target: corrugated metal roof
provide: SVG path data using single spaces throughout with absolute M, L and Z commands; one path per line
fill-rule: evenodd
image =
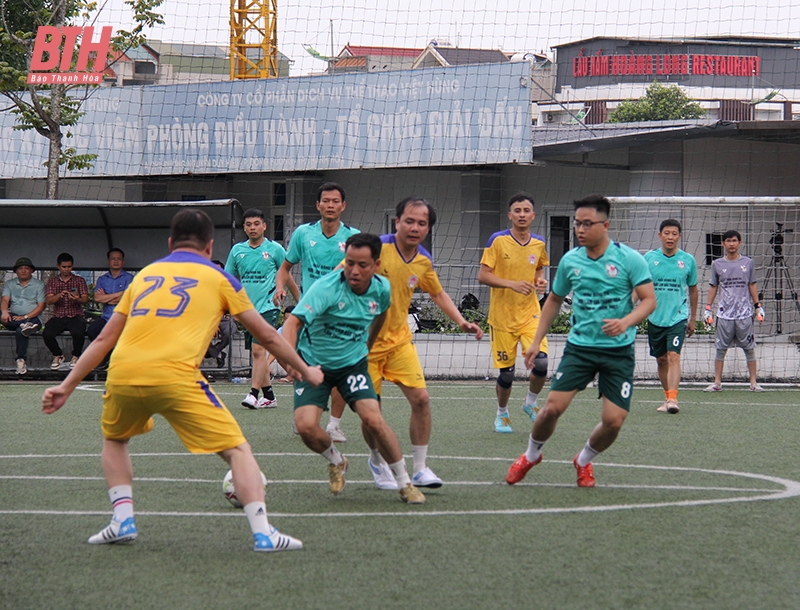
M 435 50 L 451 65 L 481 64 L 484 63 L 501 63 L 509 61 L 509 57 L 499 50 L 451 48 L 447 47 L 435 47 Z
M 416 57 L 421 53 L 423 49 L 402 48 L 393 47 L 371 46 L 357 46 L 347 44 L 342 53 L 346 52 L 351 56 L 371 56 L 394 57 Z

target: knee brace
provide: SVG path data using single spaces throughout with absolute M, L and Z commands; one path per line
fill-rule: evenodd
M 515 365 L 510 367 L 501 369 L 497 379 L 497 385 L 503 389 L 510 389 L 513 383 L 515 370 Z
M 716 352 L 715 360 L 720 361 L 724 361 L 727 351 L 727 349 L 717 349 Z
M 743 350 L 744 352 L 746 357 L 746 361 L 748 362 L 752 362 L 756 360 L 755 350 L 753 349 L 745 349 Z
M 548 355 L 543 352 L 539 352 L 534 360 L 534 365 L 532 371 L 533 376 L 543 378 L 547 376 L 548 366 Z

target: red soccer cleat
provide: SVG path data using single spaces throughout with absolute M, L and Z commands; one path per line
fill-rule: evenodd
M 595 486 L 595 479 L 593 471 L 593 467 L 591 463 L 588 464 L 584 467 L 579 466 L 577 461 L 578 455 L 572 460 L 577 472 L 577 483 L 578 487 L 582 487 L 591 488 Z
M 543 458 L 542 453 L 535 462 L 530 462 L 523 453 L 509 468 L 506 478 L 506 482 L 510 485 L 515 484 L 522 480 L 530 469 L 541 462 Z

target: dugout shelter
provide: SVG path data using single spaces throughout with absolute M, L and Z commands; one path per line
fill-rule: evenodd
M 133 272 L 168 254 L 168 240 L 171 219 L 182 208 L 200 208 L 210 215 L 215 227 L 214 259 L 226 260 L 229 251 L 236 239 L 236 223 L 241 227 L 243 210 L 237 199 L 186 201 L 132 202 L 58 200 L 0 199 L 0 269 L 10 270 L 18 258 L 24 256 L 30 258 L 37 269 L 56 269 L 56 257 L 62 252 L 69 252 L 74 258 L 76 270 L 94 270 L 107 269 L 106 252 L 113 247 L 121 248 L 125 253 L 125 268 Z

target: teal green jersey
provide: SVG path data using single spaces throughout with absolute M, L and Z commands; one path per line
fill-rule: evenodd
M 659 327 L 670 327 L 680 322 L 688 321 L 689 307 L 687 288 L 697 285 L 697 269 L 695 259 L 685 251 L 678 249 L 674 255 L 668 257 L 661 248 L 647 252 L 644 256 L 654 283 L 654 288 L 657 300 L 657 308 L 648 318 L 649 322 Z
M 391 301 L 389 280 L 379 275 L 375 275 L 368 290 L 362 296 L 354 293 L 345 279 L 343 269 L 320 278 L 302 297 L 292 313 L 304 323 L 298 339 L 297 351 L 309 365 L 318 365 L 327 370 L 340 369 L 355 364 L 368 355 L 367 341 L 369 327 L 375 318 L 388 310 Z
M 302 261 L 302 283 L 301 288 L 303 292 L 307 291 L 318 279 L 332 271 L 344 259 L 345 242 L 352 235 L 361 232 L 340 222 L 339 230 L 332 236 L 328 237 L 323 233 L 321 220 L 316 222 L 300 225 L 292 235 L 286 258 L 292 265 Z
M 635 339 L 636 330 L 634 326 L 619 336 L 611 337 L 602 332 L 602 327 L 605 319 L 620 319 L 633 310 L 632 291 L 638 285 L 652 282 L 644 257 L 626 245 L 612 241 L 602 256 L 595 260 L 588 257 L 584 246 L 568 251 L 560 261 L 552 286 L 552 291 L 562 299 L 573 292 L 571 327 L 567 342 L 580 346 L 601 347 L 620 347 L 631 344 Z
M 250 246 L 249 241 L 245 241 L 234 245 L 230 252 L 224 269 L 240 281 L 258 313 L 264 313 L 278 309 L 272 300 L 276 287 L 276 275 L 285 258 L 285 250 L 279 243 L 265 238 L 261 245 L 255 248 Z

